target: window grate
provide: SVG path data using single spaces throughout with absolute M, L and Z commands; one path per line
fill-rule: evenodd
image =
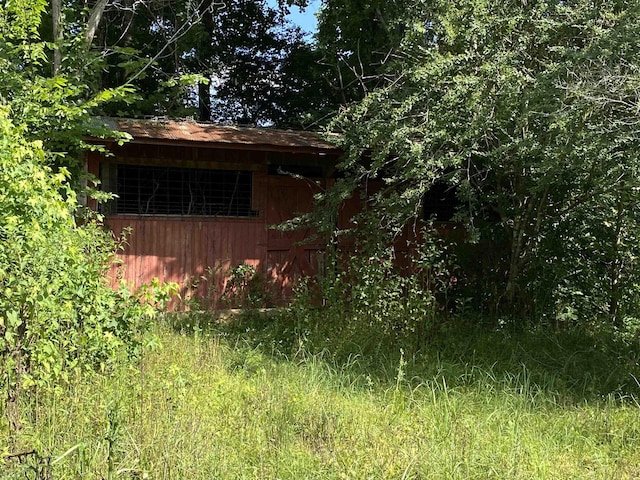
M 188 168 L 127 165 L 119 164 L 117 168 L 116 192 L 118 196 L 115 202 L 115 212 L 121 214 L 162 215 L 255 217 L 258 213 L 251 209 L 252 201 L 252 173 L 248 171 L 231 171 Z

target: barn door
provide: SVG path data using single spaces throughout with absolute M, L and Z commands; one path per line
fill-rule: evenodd
M 305 243 L 301 245 L 299 243 L 309 239 L 312 233 L 310 229 L 299 230 L 291 232 L 283 232 L 269 229 L 267 237 L 267 272 L 274 285 L 274 295 L 277 301 L 282 301 L 290 297 L 296 280 L 303 276 L 314 276 L 318 270 L 319 253 L 323 250 L 323 245 L 316 243 L 311 244 Z M 298 213 L 309 212 L 313 206 L 313 196 L 321 190 L 319 186 L 310 181 L 279 176 L 269 176 L 267 222 L 270 225 L 278 224 L 293 217 Z

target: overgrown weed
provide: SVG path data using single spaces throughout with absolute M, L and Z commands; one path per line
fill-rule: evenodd
M 635 372 L 622 347 L 633 353 L 632 344 L 576 331 L 559 332 L 490 330 L 469 325 L 443 329 L 432 340 L 421 345 L 377 339 L 357 348 L 358 336 L 337 337 L 331 318 L 324 317 L 323 325 L 313 325 L 284 311 L 266 316 L 254 312 L 220 324 L 187 318 L 167 320 L 157 331 L 164 348 L 146 353 L 138 368 L 123 369 L 112 376 L 97 374 L 77 379 L 65 390 L 31 399 L 29 425 L 21 435 L 21 447 L 32 449 L 49 462 L 51 478 L 152 478 L 167 479 L 244 478 L 329 479 L 352 478 L 628 478 L 640 473 L 640 418 L 633 380 L 625 383 L 625 375 Z M 45 468 L 33 458 L 28 465 L 5 461 L 0 478 L 34 478 L 31 467 Z
M 399 363 L 404 362 L 404 374 L 407 384 L 419 384 L 445 375 L 451 387 L 486 386 L 490 388 L 538 389 L 562 402 L 577 403 L 603 399 L 609 396 L 631 399 L 640 396 L 640 368 L 637 361 L 640 350 L 639 344 L 612 331 L 592 331 L 582 328 L 553 331 L 538 327 L 512 329 L 499 327 L 491 328 L 453 320 L 443 326 L 433 338 L 418 344 L 409 334 L 404 338 L 386 335 L 372 326 L 369 330 L 345 326 L 343 317 L 332 318 L 320 309 L 300 321 L 295 311 L 283 310 L 278 314 L 266 316 L 253 312 L 229 322 L 210 325 L 211 334 L 239 342 L 279 359 L 313 358 L 315 362 L 321 360 L 346 376 L 367 377 L 386 387 L 395 383 Z

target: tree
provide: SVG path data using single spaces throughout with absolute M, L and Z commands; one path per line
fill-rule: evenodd
M 607 316 L 619 324 L 623 316 L 634 314 L 639 294 L 635 288 L 620 289 L 620 284 L 635 285 L 635 244 L 625 240 L 637 236 L 636 207 L 638 134 L 638 50 L 633 40 L 638 34 L 638 6 L 617 2 L 520 2 L 494 3 L 481 0 L 462 0 L 455 2 L 417 2 L 399 14 L 405 28 L 398 52 L 375 79 L 382 84 L 336 118 L 330 127 L 343 133 L 340 141 L 348 156 L 342 166 L 346 177 L 324 199 L 326 205 L 346 196 L 369 178 L 381 178 L 387 186 L 374 198 L 372 214 L 392 232 L 420 215 L 423 198 L 435 182 L 446 182 L 456 188 L 462 204 L 458 217 L 465 220 L 470 237 L 504 245 L 504 253 L 481 274 L 493 278 L 496 295 L 484 296 L 490 310 L 523 314 L 549 315 L 558 318 L 580 305 L 584 314 Z M 582 289 L 580 271 L 592 269 L 603 275 Z M 588 231 L 594 241 L 580 241 L 581 251 L 574 242 Z
M 325 68 L 324 77 L 332 89 L 337 105 L 347 105 L 360 99 L 375 88 L 384 84 L 387 65 L 395 56 L 403 37 L 405 13 L 411 3 L 404 0 L 383 0 L 365 1 L 359 0 L 343 1 L 325 0 L 319 11 L 317 41 L 319 52 L 323 55 L 322 62 Z
M 79 221 L 77 196 L 70 183 L 71 173 L 65 165 L 77 166 L 77 159 L 68 152 L 82 145 L 84 135 L 93 130 L 88 118 L 92 109 L 127 91 L 118 89 L 95 92 L 82 83 L 86 50 L 65 49 L 66 54 L 76 53 L 75 60 L 62 58 L 52 78 L 50 43 L 41 41 L 40 32 L 47 5 L 46 1 L 18 0 L 0 4 L 0 292 L 0 391 L 5 399 L 5 410 L 12 433 L 21 427 L 20 404 L 28 400 L 20 393 L 40 388 L 53 388 L 77 374 L 93 370 L 107 370 L 119 360 L 135 358 L 142 344 L 152 309 L 125 288 L 115 291 L 109 285 L 106 274 L 110 268 L 116 247 L 112 236 L 103 230 L 97 217 L 85 217 Z
M 100 90 L 94 82 L 96 63 L 99 57 L 90 50 L 84 38 L 63 34 L 72 30 L 81 31 L 87 24 L 74 21 L 72 26 L 59 18 L 55 38 L 51 33 L 52 17 L 48 1 L 40 0 L 33 2 L 16 1 L 0 7 L 0 102 L 9 107 L 12 124 L 22 129 L 27 139 L 42 141 L 45 150 L 60 153 L 50 158 L 55 164 L 70 168 L 77 182 L 80 169 L 78 160 L 80 151 L 88 146 L 84 140 L 87 133 L 106 134 L 94 125 L 89 114 L 101 104 L 119 98 L 127 98 L 132 90 L 123 84 L 111 89 Z
M 288 24 L 282 11 L 267 7 L 264 1 L 248 0 L 237 0 L 215 14 L 211 21 L 210 49 L 203 52 L 196 50 L 192 62 L 210 72 L 212 83 L 212 102 L 210 119 L 220 123 L 259 124 L 276 124 L 281 126 L 291 122 L 297 114 L 289 105 L 289 98 L 304 92 L 292 92 L 294 79 L 285 71 L 284 64 L 294 57 L 299 61 L 310 60 L 302 54 L 306 46 L 299 29 Z
M 197 3 L 181 0 L 169 2 L 149 2 L 146 8 L 137 10 L 130 19 L 132 26 L 124 38 L 121 33 L 121 12 L 105 13 L 108 19 L 96 36 L 100 43 L 115 45 L 114 55 L 108 58 L 102 87 L 112 87 L 125 81 L 149 58 L 154 58 L 150 68 L 133 80 L 140 93 L 134 102 L 113 104 L 104 112 L 108 114 L 136 116 L 145 115 L 192 116 L 204 121 L 285 126 L 300 125 L 308 120 L 306 113 L 323 109 L 327 97 L 323 85 L 315 82 L 317 56 L 304 40 L 298 28 L 287 23 L 283 10 L 267 7 L 265 0 L 236 0 L 224 4 L 209 0 Z M 182 35 L 176 35 L 186 24 L 191 27 Z M 168 46 L 160 56 L 153 54 Z

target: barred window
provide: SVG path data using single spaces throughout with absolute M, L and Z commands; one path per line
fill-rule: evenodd
M 188 215 L 254 217 L 258 214 L 252 208 L 252 173 L 248 171 L 236 171 L 130 165 L 117 164 L 115 213 L 124 214 L 163 215 Z

